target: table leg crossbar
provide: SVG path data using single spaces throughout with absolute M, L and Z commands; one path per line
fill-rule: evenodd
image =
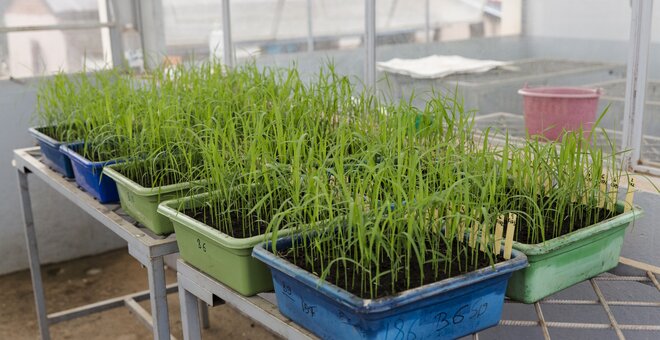
M 50 314 L 47 315 L 48 324 L 51 325 L 96 313 L 98 313 L 117 308 L 126 306 L 137 316 L 151 329 L 153 326 L 153 320 L 149 312 L 142 307 L 139 302 L 147 300 L 151 297 L 149 290 L 143 291 L 112 298 L 94 303 Z M 177 284 L 174 283 L 166 286 L 167 294 L 177 293 Z
M 114 222 L 105 224 L 129 241 L 129 253 L 148 268 L 149 290 L 114 298 L 47 315 L 40 263 L 27 179 L 30 169 L 35 169 L 42 179 L 49 180 L 49 176 L 38 162 L 32 160 L 26 151 L 16 150 L 17 159 L 27 162 L 31 167 L 17 166 L 19 188 L 32 281 L 41 339 L 50 340 L 49 325 L 123 306 L 129 308 L 143 324 L 153 330 L 155 340 L 175 339 L 169 334 L 167 295 L 179 291 L 184 339 L 200 339 L 202 327 L 207 328 L 209 323 L 206 307 L 226 303 L 264 326 L 274 333 L 288 339 L 309 339 L 315 336 L 279 313 L 275 304 L 263 296 L 244 297 L 188 265 L 183 259 L 177 262 L 178 284 L 166 285 L 163 260 L 162 256 L 176 251 L 175 240 L 160 243 L 143 243 L 145 235 L 129 225 L 130 232 L 116 228 Z M 609 306 L 633 306 L 660 309 L 660 301 L 637 301 L 607 300 L 596 281 L 615 281 L 643 283 L 656 288 L 660 293 L 660 282 L 655 275 L 660 273 L 660 268 L 622 258 L 621 263 L 644 271 L 646 276 L 620 276 L 605 274 L 589 280 L 597 299 L 581 300 L 545 299 L 534 305 L 538 321 L 502 319 L 499 326 L 540 327 L 544 338 L 550 339 L 549 328 L 596 329 L 611 329 L 620 340 L 625 338 L 623 331 L 647 331 L 660 332 L 660 325 L 622 324 L 616 318 Z M 549 321 L 544 315 L 541 306 L 554 304 L 569 305 L 601 305 L 607 316 L 609 323 L 581 323 Z M 148 299 L 151 303 L 151 314 L 137 303 Z M 95 213 L 103 219 L 105 215 L 99 208 L 85 210 Z M 53 188 L 62 189 L 56 185 L 63 180 L 54 177 Z M 479 339 L 479 334 L 473 334 L 472 339 Z M 506 299 L 506 304 L 517 303 Z M 171 246 L 166 242 L 175 242 Z
M 177 266 L 183 333 L 184 339 L 189 340 L 201 339 L 201 325 L 205 325 L 205 320 L 200 320 L 200 315 L 196 311 L 199 307 L 199 301 L 207 305 L 214 306 L 225 303 L 255 321 L 259 323 L 272 332 L 286 339 L 315 339 L 316 337 L 306 330 L 282 315 L 275 304 L 262 296 L 245 297 L 193 268 L 183 261 L 179 259 Z
M 622 276 L 607 274 L 603 274 L 588 281 L 598 300 L 568 300 L 551 298 L 542 300 L 534 304 L 537 320 L 516 320 L 506 319 L 501 320 L 498 327 L 539 327 L 544 340 L 551 339 L 550 329 L 554 328 L 575 329 L 593 329 L 614 330 L 616 338 L 625 339 L 624 331 L 643 331 L 660 332 L 660 325 L 646 324 L 631 324 L 618 322 L 609 306 L 622 306 L 651 308 L 655 310 L 660 309 L 660 300 L 652 301 L 641 301 L 607 300 L 597 282 L 610 281 L 629 282 L 633 284 L 641 283 L 656 288 L 660 294 L 660 283 L 654 273 L 646 270 L 646 276 Z M 281 315 L 274 304 L 261 296 L 249 297 L 244 297 L 187 264 L 182 259 L 177 264 L 179 288 L 184 336 L 185 340 L 196 340 L 201 338 L 200 322 L 198 314 L 190 312 L 197 309 L 200 300 L 214 306 L 220 298 L 229 305 L 263 325 L 274 333 L 288 339 L 315 338 L 311 334 Z M 608 323 L 565 322 L 549 321 L 544 315 L 542 308 L 548 305 L 601 305 L 607 317 Z M 506 299 L 506 304 L 519 304 L 521 303 Z M 479 339 L 479 334 L 473 334 L 471 339 Z
M 50 340 L 49 325 L 123 306 L 127 307 L 144 325 L 152 329 L 154 338 L 158 340 L 169 340 L 174 339 L 170 334 L 167 299 L 167 294 L 177 292 L 177 284 L 166 285 L 163 256 L 177 252 L 176 240 L 172 238 L 153 237 L 105 205 L 99 203 L 82 191 L 71 181 L 64 178 L 40 162 L 38 148 L 14 150 L 15 157 L 12 163 L 18 173 L 18 186 L 32 282 L 39 328 L 41 339 Z M 130 254 L 148 269 L 149 290 L 118 297 L 50 314 L 47 313 L 38 246 L 28 182 L 28 177 L 31 173 L 40 178 L 56 190 L 127 242 Z M 137 303 L 149 299 L 151 304 L 150 313 Z M 207 315 L 201 315 L 207 324 Z

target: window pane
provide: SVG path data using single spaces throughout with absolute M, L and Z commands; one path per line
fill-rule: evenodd
M 218 0 L 163 0 L 163 9 L 166 45 L 168 56 L 175 59 L 178 58 L 186 59 L 193 56 L 197 59 L 207 59 L 211 50 L 216 50 L 217 45 L 222 39 L 221 31 L 222 27 L 222 2 Z M 214 47 L 209 47 L 212 43 Z M 222 55 L 220 50 L 218 55 Z
M 24 32 L 13 32 L 0 36 L 0 40 L 5 39 L 7 49 L 0 65 L 0 76 L 11 76 L 16 78 L 49 75 L 59 72 L 76 72 L 84 70 L 92 71 L 106 66 L 104 56 L 100 29 L 92 29 L 88 30 L 71 30 L 63 31 L 59 30 Z
M 596 88 L 612 83 L 624 84 L 627 58 L 631 8 L 629 1 L 611 0 L 572 1 L 568 0 L 501 1 L 479 0 L 429 0 L 428 32 L 424 10 L 426 0 L 400 1 L 377 1 L 377 25 L 380 45 L 377 52 L 378 62 L 389 61 L 394 58 L 415 59 L 432 56 L 457 56 L 480 61 L 498 61 L 507 63 L 489 70 L 463 71 L 443 76 L 432 76 L 428 71 L 443 69 L 427 64 L 419 70 L 407 70 L 414 75 L 403 74 L 401 63 L 385 64 L 380 67 L 379 89 L 396 97 L 408 98 L 414 92 L 416 105 L 423 105 L 432 90 L 447 93 L 456 92 L 464 101 L 465 111 L 473 110 L 479 119 L 478 126 L 484 128 L 492 124 L 508 129 L 511 134 L 524 137 L 526 133 L 523 98 L 517 91 L 525 86 L 589 87 Z M 600 126 L 609 129 L 610 138 L 621 139 L 623 105 L 617 106 L 608 94 L 599 99 L 597 117 L 608 104 L 613 103 Z M 474 60 L 460 60 L 462 66 L 474 65 Z M 454 65 L 445 69 L 454 72 L 458 67 Z M 397 34 L 402 39 L 386 39 Z M 599 15 L 593 14 L 596 8 Z
M 251 0 L 246 2 L 236 1 L 232 3 L 232 27 L 238 62 L 244 62 L 250 56 L 256 57 L 259 65 L 276 65 L 289 68 L 294 62 L 304 76 L 310 76 L 319 71 L 320 67 L 332 63 L 339 74 L 352 76 L 352 80 L 359 84 L 363 74 L 364 52 L 363 47 L 364 21 L 364 1 L 346 0 L 311 0 L 311 40 L 308 31 L 308 0 Z M 313 47 L 313 52 L 308 52 L 310 42 Z
M 643 164 L 656 166 L 660 166 L 660 66 L 657 61 L 660 57 L 660 7 L 656 2 L 653 7 L 651 44 L 649 54 L 647 81 L 647 85 L 645 95 L 646 104 L 644 110 L 642 146 L 641 149 L 641 160 Z
M 86 63 L 89 70 L 104 65 L 99 29 L 89 30 L 12 32 L 0 35 L 0 78 L 12 77 L 26 77 L 50 74 L 58 71 L 73 72 L 82 70 Z M 79 23 L 99 22 L 98 0 L 47 0 L 39 1 L 27 0 L 23 1 L 7 0 L 0 0 L 0 27 L 13 27 L 42 26 Z
M 98 0 L 44 0 L 40 1 L 32 0 L 24 0 L 20 1 L 12 0 L 0 0 L 0 26 L 7 27 L 17 27 L 39 25 L 46 25 L 85 22 L 99 22 L 98 4 Z

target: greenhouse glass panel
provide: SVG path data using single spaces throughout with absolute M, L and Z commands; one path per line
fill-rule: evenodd
M 38 1 L 0 0 L 0 79 L 10 77 L 16 78 L 49 75 L 60 71 L 67 72 L 76 72 L 84 69 L 93 70 L 104 66 L 105 62 L 100 29 L 59 30 L 58 26 L 99 23 L 98 0 L 70 1 L 42 0 Z M 34 29 L 43 26 L 43 30 Z
M 650 165 L 654 167 L 660 167 L 660 65 L 657 61 L 660 57 L 660 4 L 656 1 L 654 4 L 652 17 L 651 40 L 649 50 L 648 63 L 647 84 L 645 94 L 645 102 L 643 122 L 642 136 L 634 136 L 634 138 L 642 138 L 641 149 L 640 162 L 645 165 Z
M 590 117 L 597 117 L 610 105 L 600 125 L 616 145 L 620 145 L 623 114 L 623 98 L 618 103 L 613 98 L 616 89 L 606 89 L 611 84 L 618 84 L 624 90 L 631 11 L 630 2 L 617 0 L 595 1 L 516 1 L 418 0 L 403 5 L 398 1 L 377 2 L 377 48 L 378 89 L 387 96 L 409 100 L 414 94 L 413 103 L 418 106 L 423 105 L 434 91 L 447 94 L 456 94 L 463 102 L 465 111 L 475 113 L 478 127 L 496 126 L 508 131 L 510 135 L 521 138 L 525 136 L 527 119 L 524 113 L 523 96 L 517 92 L 524 87 L 574 87 L 594 89 Z M 388 39 L 396 32 L 407 31 L 407 39 Z M 544 121 L 542 131 L 549 131 L 560 123 Z M 597 94 L 601 95 L 594 114 L 593 108 Z M 607 138 L 603 137 L 598 143 L 608 145 Z M 556 107 L 560 101 L 556 99 L 548 102 Z M 599 15 L 592 15 L 597 8 Z M 552 117 L 548 111 L 544 117 Z
M 232 29 L 237 62 L 246 62 L 255 59 L 260 66 L 274 65 L 289 67 L 295 64 L 303 76 L 310 77 L 319 71 L 322 66 L 333 64 L 338 74 L 349 75 L 356 84 L 362 84 L 364 64 L 364 2 L 345 0 L 336 1 L 306 0 L 252 0 L 245 3 L 236 1 L 232 2 Z
M 200 60 L 208 59 L 212 55 L 222 56 L 222 1 L 210 0 L 163 0 L 163 18 L 165 30 L 165 43 L 169 61 L 175 63 L 180 60 L 186 60 L 193 58 Z

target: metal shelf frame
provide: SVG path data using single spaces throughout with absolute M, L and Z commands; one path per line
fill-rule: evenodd
M 167 294 L 177 292 L 177 284 L 166 285 L 164 262 L 164 255 L 178 253 L 178 247 L 174 235 L 163 237 L 155 235 L 148 230 L 135 225 L 126 217 L 118 214 L 119 204 L 101 204 L 77 186 L 75 182 L 52 170 L 40 161 L 41 154 L 38 147 L 14 150 L 13 164 L 17 171 L 20 197 L 23 215 L 29 261 L 41 339 L 50 340 L 49 325 L 122 306 L 128 307 L 139 320 L 153 330 L 154 339 L 163 340 L 172 338 L 170 334 L 167 299 Z M 127 242 L 129 254 L 147 268 L 148 274 L 149 290 L 119 297 L 51 314 L 47 313 L 37 242 L 37 235 L 35 230 L 28 181 L 29 174 L 39 178 L 77 206 Z M 150 299 L 152 313 L 148 312 L 136 302 Z
M 533 306 L 537 320 L 520 320 L 507 312 L 507 306 L 524 304 L 506 298 L 504 312 L 498 326 L 489 330 L 503 331 L 507 332 L 509 328 L 539 328 L 544 340 L 552 339 L 549 329 L 558 328 L 581 330 L 607 330 L 614 331 L 618 339 L 625 339 L 624 331 L 648 331 L 660 334 L 660 325 L 634 324 L 618 322 L 610 306 L 640 307 L 660 311 L 660 284 L 656 276 L 660 272 L 660 268 L 638 263 L 632 263 L 622 258 L 619 264 L 629 266 L 640 271 L 640 275 L 616 275 L 609 273 L 604 273 L 587 281 L 595 294 L 596 298 L 562 299 L 552 296 L 528 306 Z M 198 270 L 180 258 L 177 263 L 177 272 L 184 340 L 201 340 L 201 334 L 199 314 L 195 312 L 198 308 L 197 302 L 200 300 L 211 306 L 227 303 L 250 318 L 260 323 L 274 333 L 286 339 L 317 339 L 316 336 L 279 313 L 273 293 L 266 293 L 251 297 L 245 297 Z M 575 306 L 600 305 L 607 316 L 608 323 L 566 322 L 552 321 L 544 316 L 543 308 L 551 305 L 570 305 Z M 622 282 L 634 290 L 637 284 L 647 284 L 657 289 L 656 299 L 649 301 L 607 299 L 598 282 Z M 478 339 L 483 338 L 493 338 L 493 334 L 487 335 L 483 331 L 464 338 Z
M 317 337 L 281 314 L 274 302 L 274 293 L 261 294 L 251 297 L 245 297 L 188 264 L 180 258 L 177 263 L 177 278 L 179 286 L 179 296 L 181 308 L 181 316 L 184 340 L 196 340 L 201 339 L 201 330 L 198 309 L 198 301 L 200 300 L 210 306 L 215 306 L 226 303 L 245 315 L 259 323 L 275 334 L 285 339 L 318 339 Z
M 281 314 L 278 310 L 273 292 L 250 297 L 243 296 L 190 265 L 180 258 L 177 262 L 177 284 L 165 285 L 163 255 L 179 252 L 174 236 L 157 237 L 116 212 L 118 205 L 102 205 L 78 188 L 72 180 L 66 179 L 40 162 L 39 148 L 15 149 L 13 166 L 17 169 L 31 272 L 40 331 L 42 339 L 50 339 L 49 325 L 117 307 L 126 306 L 148 327 L 152 328 L 155 339 L 172 339 L 169 329 L 167 294 L 178 291 L 181 307 L 181 316 L 184 339 L 189 340 L 201 339 L 201 327 L 208 327 L 208 315 L 205 307 L 226 303 L 248 317 L 264 326 L 275 334 L 287 339 L 317 339 L 314 335 Z M 149 290 L 110 299 L 47 315 L 35 231 L 28 188 L 28 174 L 34 174 L 92 216 L 127 242 L 130 254 L 148 269 Z M 616 319 L 611 307 L 642 307 L 660 311 L 660 284 L 657 276 L 660 272 L 660 268 L 622 258 L 620 263 L 641 270 L 643 274 L 627 275 L 616 275 L 605 273 L 588 281 L 597 298 L 559 298 L 554 295 L 533 305 L 537 320 L 521 320 L 508 314 L 506 306 L 521 304 L 505 299 L 505 309 L 499 326 L 488 330 L 500 331 L 508 328 L 539 329 L 544 339 L 551 339 L 551 328 L 606 330 L 614 331 L 618 339 L 625 339 L 624 331 L 646 331 L 660 334 L 660 325 L 623 323 Z M 592 306 L 601 305 L 607 316 L 607 322 L 569 322 L 553 321 L 544 316 L 543 308 L 551 305 Z M 654 287 L 658 296 L 637 301 L 607 298 L 598 283 L 606 281 L 618 281 L 630 286 L 631 292 L 641 284 Z M 153 316 L 137 303 L 150 298 Z M 489 338 L 489 334 L 484 332 L 471 335 L 472 339 Z

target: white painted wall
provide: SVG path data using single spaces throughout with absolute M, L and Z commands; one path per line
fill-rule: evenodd
M 630 19 L 631 11 L 630 0 L 524 0 L 525 9 L 523 19 L 524 33 L 528 36 L 601 40 L 620 41 L 625 41 L 629 40 Z M 660 2 L 656 1 L 654 5 L 652 37 L 652 42 L 660 42 Z
M 8 80 L 0 80 L 0 116 L 3 120 L 0 129 L 0 274 L 7 273 L 27 268 L 28 264 L 18 190 L 16 170 L 12 167 L 13 149 L 35 145 L 33 138 L 27 133 L 36 99 L 36 81 L 28 80 L 24 85 Z M 32 203 L 42 262 L 47 263 L 57 262 L 103 252 L 125 246 L 125 242 L 83 212 L 36 177 L 30 176 L 29 181 Z

